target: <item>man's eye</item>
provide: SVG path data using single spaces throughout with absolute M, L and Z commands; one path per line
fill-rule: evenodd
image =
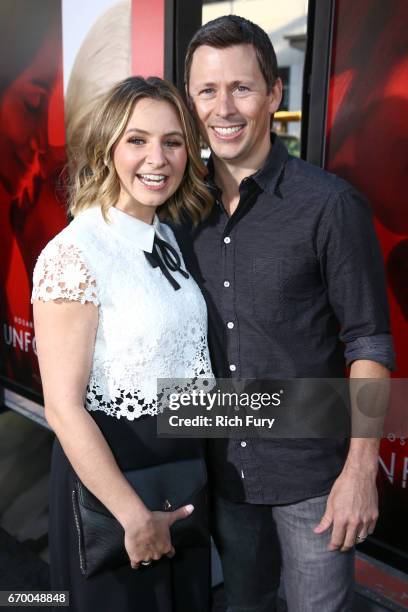
M 249 87 L 242 85 L 240 85 L 236 87 L 236 91 L 239 93 L 244 93 L 249 91 Z
M 128 140 L 129 143 L 137 145 L 141 145 L 144 144 L 144 140 L 140 138 L 134 137 L 133 137 Z
M 210 96 L 210 95 L 214 94 L 214 89 L 212 88 L 206 88 L 200 91 L 200 95 L 206 96 Z

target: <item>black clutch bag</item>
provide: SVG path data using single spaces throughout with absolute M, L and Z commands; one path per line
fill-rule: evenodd
M 207 475 L 205 464 L 201 457 L 125 472 L 125 477 L 150 511 L 172 511 L 187 504 L 194 504 L 194 510 L 191 515 L 173 524 L 170 530 L 172 543 L 175 548 L 186 547 L 209 547 L 209 538 L 206 485 Z M 121 525 L 99 500 L 78 480 L 72 494 L 72 501 L 76 527 L 78 532 L 80 567 L 82 574 L 87 578 L 104 569 L 113 569 L 130 563 L 124 544 L 124 531 Z

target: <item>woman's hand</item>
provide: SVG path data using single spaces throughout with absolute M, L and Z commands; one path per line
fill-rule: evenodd
M 137 518 L 130 519 L 124 527 L 125 531 L 125 547 L 128 554 L 133 569 L 138 569 L 141 563 L 159 559 L 164 555 L 171 557 L 176 553 L 171 543 L 170 528 L 176 521 L 184 519 L 192 513 L 195 508 L 191 505 L 186 505 L 172 512 L 148 512 Z

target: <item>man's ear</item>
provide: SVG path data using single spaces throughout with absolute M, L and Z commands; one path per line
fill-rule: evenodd
M 270 95 L 270 110 L 271 114 L 275 113 L 278 109 L 281 103 L 283 89 L 282 80 L 278 77 L 275 82 L 271 90 Z

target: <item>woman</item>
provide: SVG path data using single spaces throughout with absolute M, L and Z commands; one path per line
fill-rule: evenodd
M 154 215 L 159 208 L 159 216 L 177 221 L 187 213 L 195 222 L 204 217 L 212 203 L 203 182 L 205 171 L 199 156 L 198 137 L 191 118 L 175 88 L 160 79 L 133 77 L 117 84 L 95 111 L 85 136 L 83 159 L 77 160 L 76 178 L 70 208 L 75 220 L 48 244 L 39 257 L 34 274 L 33 303 L 38 352 L 43 385 L 46 417 L 58 437 L 52 459 L 50 523 L 52 589 L 70 590 L 71 610 L 84 611 L 199 612 L 208 610 L 208 549 L 173 551 L 168 527 L 194 510 L 189 505 L 170 512 L 150 512 L 121 472 L 193 456 L 200 452 L 193 440 L 157 439 L 154 415 L 158 414 L 156 378 L 182 378 L 211 375 L 206 338 L 206 309 L 201 293 L 185 269 L 172 231 Z M 77 536 L 71 509 L 71 495 L 76 475 L 122 525 L 129 564 L 116 570 L 106 570 L 86 579 L 80 573 Z M 167 242 L 181 263 L 176 271 L 163 267 L 163 259 L 156 265 L 160 240 Z

